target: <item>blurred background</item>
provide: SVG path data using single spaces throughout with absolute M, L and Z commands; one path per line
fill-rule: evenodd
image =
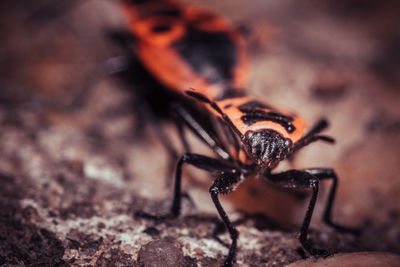
M 107 38 L 108 32 L 124 28 L 124 21 L 118 1 L 107 0 L 33 1 L 2 0 L 0 4 L 0 148 L 0 203 L 1 207 L 0 234 L 5 242 L 0 247 L 0 263 L 34 263 L 51 260 L 57 263 L 103 263 L 112 258 L 112 250 L 129 265 L 134 264 L 139 246 L 152 238 L 142 233 L 143 226 L 132 218 L 133 211 L 145 207 L 158 212 L 168 208 L 172 194 L 166 176 L 169 163 L 168 155 L 150 126 L 138 129 L 132 91 L 124 90 L 118 80 L 109 73 L 106 62 L 123 54 L 122 50 Z M 300 2 L 292 0 L 270 1 L 264 0 L 204 1 L 186 0 L 181 2 L 205 6 L 226 17 L 245 33 L 251 62 L 251 77 L 247 92 L 254 97 L 304 116 L 310 126 L 320 118 L 328 118 L 331 127 L 325 132 L 336 139 L 336 145 L 317 143 L 305 148 L 290 162 L 283 163 L 278 169 L 317 167 L 333 167 L 340 178 L 334 212 L 335 221 L 363 229 L 363 235 L 344 246 L 338 236 L 339 251 L 379 250 L 400 253 L 400 40 L 399 1 L 358 0 L 338 1 L 329 0 Z M 309 194 L 289 192 L 250 178 L 238 190 L 223 198 L 223 203 L 236 220 L 244 214 L 256 214 L 287 231 L 297 231 L 304 215 Z M 184 187 L 193 200 L 195 208 L 191 213 L 217 215 L 208 194 L 211 176 L 187 167 Z M 329 231 L 320 221 L 330 182 L 322 186 L 312 226 L 322 232 Z M 167 120 L 163 125 L 174 145 L 180 140 Z M 199 152 L 210 153 L 192 136 L 189 141 Z M 42 249 L 37 251 L 26 242 L 39 242 Z M 54 257 L 46 257 L 44 248 L 51 250 Z M 294 261 L 301 256 L 294 256 L 283 263 Z M 196 259 L 196 251 L 185 251 Z M 71 240 L 79 241 L 75 248 Z M 222 255 L 218 251 L 207 255 Z M 245 227 L 239 227 L 239 231 L 246 231 Z

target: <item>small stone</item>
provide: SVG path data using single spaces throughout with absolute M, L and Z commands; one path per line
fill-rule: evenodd
M 152 267 L 176 267 L 183 266 L 183 261 L 184 259 L 182 250 L 178 248 L 176 244 L 162 240 L 155 240 L 157 241 L 152 241 L 141 247 L 138 256 L 138 261 L 141 266 Z

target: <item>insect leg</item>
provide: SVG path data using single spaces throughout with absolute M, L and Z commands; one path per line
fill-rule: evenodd
M 177 159 L 179 154 L 178 153 L 175 148 L 171 145 L 172 143 L 161 125 L 161 120 L 157 118 L 157 117 L 151 109 L 147 103 L 143 103 L 139 104 L 138 102 L 138 110 L 140 110 L 140 115 L 139 119 L 144 119 L 146 124 L 147 122 L 150 127 L 151 127 L 152 132 L 154 132 L 157 138 L 162 144 L 166 149 L 172 158 L 175 160 Z
M 141 87 L 141 85 L 138 89 L 134 99 L 134 104 L 136 115 L 136 121 L 135 130 L 140 134 L 144 134 L 143 131 L 147 125 L 150 129 L 150 133 L 160 142 L 167 152 L 168 154 L 166 169 L 165 174 L 165 183 L 168 187 L 171 183 L 176 163 L 179 158 L 180 154 L 167 134 L 162 124 L 162 120 L 155 112 L 150 103 L 146 101 L 145 93 L 143 92 L 146 87 Z M 183 130 L 181 126 L 176 121 L 177 131 L 180 136 L 185 150 L 188 148 L 187 142 L 183 135 Z
M 171 104 L 170 109 L 170 113 L 172 114 L 173 120 L 177 129 L 177 131 L 178 133 L 183 146 L 185 153 L 190 152 L 190 147 L 185 134 L 184 129 L 184 122 L 181 117 L 177 110 L 181 108 L 181 106 L 179 103 L 175 102 Z
M 185 108 L 180 105 L 175 105 L 174 110 L 179 118 L 181 119 L 183 123 L 187 125 L 190 130 L 197 136 L 215 152 L 221 159 L 227 160 L 231 158 L 231 157 L 224 147 L 218 144 L 217 140 L 195 119 L 193 115 L 188 112 Z
M 319 179 L 314 175 L 306 170 L 291 170 L 280 173 L 274 174 L 270 174 L 266 177 L 276 184 L 283 187 L 288 188 L 312 188 L 312 196 L 310 201 L 308 207 L 305 217 L 302 224 L 300 236 L 299 240 L 306 251 L 313 255 L 328 255 L 328 252 L 325 250 L 313 248 L 309 242 L 307 238 L 310 223 L 314 209 L 318 194 L 319 188 Z
M 223 266 L 232 266 L 234 259 L 237 245 L 237 241 L 239 233 L 238 232 L 231 222 L 219 201 L 218 196 L 220 194 L 225 194 L 230 192 L 234 190 L 233 186 L 241 181 L 241 173 L 235 170 L 227 173 L 222 173 L 218 176 L 209 190 L 212 199 L 215 205 L 220 216 L 229 232 L 232 241 L 227 258 L 225 260 Z
M 338 182 L 338 179 L 333 169 L 327 168 L 314 168 L 310 169 L 307 169 L 307 171 L 321 180 L 326 179 L 332 179 L 332 183 L 329 194 L 327 202 L 324 213 L 324 222 L 335 229 L 340 232 L 349 232 L 353 234 L 360 234 L 360 230 L 359 229 L 351 228 L 335 223 L 332 220 L 332 209 L 336 193 L 337 186 Z
M 169 139 L 167 138 L 162 138 L 164 139 L 160 139 L 163 144 L 166 148 L 169 154 L 167 165 L 165 183 L 168 188 L 171 185 L 173 178 L 174 169 L 176 165 L 176 163 L 178 159 L 178 154 L 175 149 L 170 149 L 173 147 L 169 144 L 171 143 Z M 171 112 L 176 129 L 183 147 L 185 153 L 190 152 L 190 147 L 185 134 L 182 123 L 181 119 L 177 116 L 176 116 L 175 112 Z M 160 131 L 156 134 L 158 135 L 162 135 L 166 136 L 163 132 L 160 126 L 158 126 L 158 127 Z M 190 200 L 189 196 L 185 196 L 188 197 Z
M 138 217 L 157 220 L 176 217 L 180 215 L 181 207 L 181 184 L 182 168 L 184 163 L 189 164 L 201 169 L 212 172 L 212 171 L 225 172 L 232 172 L 235 168 L 225 163 L 220 160 L 215 159 L 205 156 L 197 154 L 189 153 L 185 153 L 180 159 L 177 164 L 175 180 L 174 189 L 174 193 L 173 202 L 170 210 L 168 213 L 160 215 L 151 215 L 142 211 L 138 211 L 135 215 Z
M 186 154 L 186 152 L 190 152 L 190 147 L 186 137 L 182 123 L 180 119 L 179 118 L 175 118 L 175 122 L 179 136 L 180 138 Z

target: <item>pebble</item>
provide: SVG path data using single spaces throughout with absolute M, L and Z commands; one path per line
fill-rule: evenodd
M 183 262 L 184 258 L 182 250 L 178 246 L 178 244 L 162 240 L 155 240 L 157 241 L 152 241 L 141 247 L 138 257 L 138 261 L 141 266 L 150 267 L 176 267 L 183 266 Z

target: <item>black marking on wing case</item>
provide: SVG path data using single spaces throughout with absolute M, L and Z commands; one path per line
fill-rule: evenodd
M 273 111 L 277 111 L 274 108 L 266 104 L 260 102 L 256 100 L 252 100 L 252 101 L 247 102 L 239 106 L 238 107 L 239 110 L 243 112 L 253 111 L 253 110 L 262 108 L 263 109 L 268 109 Z
M 258 109 L 254 109 L 250 110 L 247 110 L 241 118 L 241 119 L 246 125 L 250 126 L 254 124 L 255 123 L 262 121 L 270 121 L 275 122 L 283 126 L 289 133 L 294 132 L 295 128 L 292 123 L 293 119 L 292 117 L 286 116 L 276 112 L 268 112 Z

